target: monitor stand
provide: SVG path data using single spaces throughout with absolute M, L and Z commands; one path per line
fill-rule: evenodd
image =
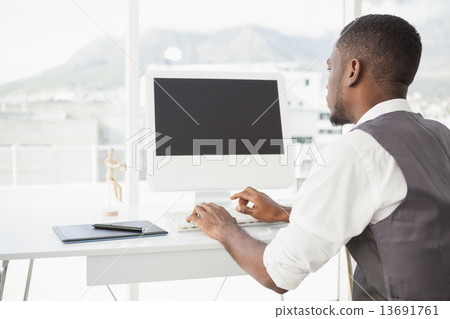
M 233 203 L 231 199 L 230 200 L 231 192 L 232 191 L 216 190 L 211 190 L 207 191 L 196 191 L 195 194 L 195 204 L 208 203 L 212 203 L 216 204 L 220 206 L 229 207 L 233 205 Z

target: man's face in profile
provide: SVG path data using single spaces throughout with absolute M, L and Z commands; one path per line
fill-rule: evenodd
M 342 56 L 340 53 L 338 48 L 334 47 L 330 57 L 327 61 L 327 68 L 329 72 L 328 83 L 326 87 L 328 90 L 326 98 L 331 114 L 330 121 L 335 126 L 352 123 L 351 122 L 348 117 L 344 108 L 342 89 L 342 81 L 343 73 Z

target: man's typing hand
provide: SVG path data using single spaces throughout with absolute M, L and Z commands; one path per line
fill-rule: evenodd
M 212 203 L 203 203 L 194 207 L 193 213 L 187 219 L 188 222 L 192 221 L 204 232 L 210 237 L 219 241 L 241 267 L 254 278 L 266 287 L 273 290 L 278 293 L 285 293 L 286 290 L 277 287 L 265 268 L 263 261 L 263 255 L 267 244 L 257 240 L 249 235 L 249 234 L 237 225 L 236 220 L 222 207 Z
M 241 192 L 235 194 L 231 196 L 231 200 L 239 199 L 239 205 L 235 207 L 238 212 L 250 215 L 259 220 L 265 222 L 288 222 L 291 210 L 290 207 L 281 206 L 264 193 L 258 191 L 251 187 L 247 187 L 246 189 Z M 249 202 L 254 203 L 253 207 L 247 206 Z
M 232 228 L 238 228 L 235 218 L 230 215 L 229 212 L 222 207 L 217 205 L 213 203 L 203 203 L 195 207 L 191 215 L 187 218 L 186 222 L 194 222 L 197 226 L 199 228 L 209 236 L 214 239 L 221 241 L 221 237 L 225 235 Z

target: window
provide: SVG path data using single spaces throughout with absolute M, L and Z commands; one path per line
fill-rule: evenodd
M 75 2 L 67 1 L 45 0 L 40 2 L 16 1 L 1 4 L 0 13 L 2 25 L 0 33 L 4 47 L 11 48 L 0 52 L 0 145 L 0 185 L 16 184 L 21 185 L 59 183 L 74 183 L 104 180 L 106 169 L 102 161 L 107 157 L 107 150 L 111 145 L 117 149 L 116 158 L 123 158 L 124 122 L 124 78 L 123 53 L 117 44 L 124 44 L 125 2 L 95 1 L 80 0 Z
M 88 0 L 67 1 L 47 0 L 36 2 L 19 0 L 2 3 L 0 13 L 0 33 L 4 47 L 12 49 L 0 51 L 0 185 L 19 185 L 57 183 L 79 183 L 103 181 L 105 173 L 104 161 L 109 147 L 115 147 L 117 160 L 124 160 L 125 123 L 124 88 L 124 45 L 126 1 Z M 190 65 L 201 67 L 222 65 L 229 69 L 242 68 L 266 71 L 279 71 L 291 74 L 294 81 L 307 88 L 306 93 L 294 87 L 287 90 L 287 97 L 292 106 L 313 107 L 325 101 L 319 102 L 323 86 L 320 81 L 312 80 L 311 74 L 323 74 L 327 51 L 342 27 L 342 3 L 324 0 L 305 2 L 286 0 L 271 2 L 230 0 L 226 2 L 168 0 L 158 2 L 140 1 L 140 71 L 143 76 L 146 68 L 161 67 L 167 68 Z M 303 73 L 306 69 L 309 73 L 306 78 Z M 118 172 L 118 180 L 124 176 Z
M 296 136 L 298 137 L 293 137 L 292 139 L 294 143 L 303 144 L 308 144 L 312 142 L 313 138 L 311 137 L 306 137 L 308 136 L 302 137 L 300 137 Z
M 322 120 L 329 120 L 330 118 L 330 113 L 320 113 L 319 115 L 319 119 Z
M 448 36 L 449 22 L 448 17 L 450 13 L 450 2 L 441 0 L 430 2 L 418 0 L 405 2 L 403 1 L 377 1 L 373 3 L 370 1 L 363 1 L 362 6 L 362 10 L 363 14 L 377 13 L 398 15 L 412 24 L 417 29 L 421 36 L 423 49 L 420 66 L 413 83 L 408 90 L 408 99 L 414 111 L 419 112 L 426 117 L 434 119 L 450 126 L 450 66 L 447 61 L 450 44 L 448 40 Z
M 319 132 L 319 134 L 325 134 L 330 135 L 337 134 L 341 134 L 341 129 L 320 129 Z

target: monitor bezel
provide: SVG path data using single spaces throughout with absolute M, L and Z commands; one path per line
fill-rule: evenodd
M 237 172 L 241 170 L 246 176 L 247 183 L 233 182 L 228 179 L 228 175 L 221 175 L 222 183 L 215 183 L 211 180 L 191 186 L 190 190 L 217 190 L 242 188 L 246 183 L 258 188 L 266 186 L 273 188 L 288 187 L 294 180 L 294 170 L 293 161 L 289 153 L 289 148 L 291 141 L 289 126 L 285 83 L 284 76 L 280 72 L 234 71 L 208 71 L 164 70 L 150 70 L 143 76 L 145 93 L 145 127 L 154 133 L 156 127 L 155 116 L 154 91 L 153 80 L 158 78 L 193 79 L 272 80 L 276 81 L 277 85 L 284 152 L 288 152 L 283 156 L 289 156 L 291 165 L 279 169 L 278 176 L 271 179 L 263 178 L 258 182 L 257 177 L 249 179 L 252 170 L 256 175 L 261 175 L 261 169 L 269 169 L 277 166 L 280 161 L 281 154 L 264 154 L 260 155 L 268 165 L 263 167 L 255 167 L 255 161 L 244 167 L 224 169 L 223 158 L 225 162 L 229 155 L 207 155 L 208 161 L 202 161 L 201 168 L 192 166 L 193 155 L 179 155 L 173 156 L 165 168 L 153 170 L 150 175 L 147 171 L 148 184 L 151 190 L 173 190 L 178 189 L 182 186 L 172 186 L 170 180 L 177 177 L 180 172 L 177 167 L 191 168 L 183 174 L 188 175 L 193 170 L 203 177 L 209 173 L 222 169 Z M 155 144 L 153 140 L 148 149 L 149 154 L 154 154 L 155 158 L 151 164 L 147 155 L 147 165 L 154 165 L 154 162 L 160 162 L 166 156 L 158 156 L 155 152 Z M 243 162 L 249 155 L 234 155 L 238 164 Z M 170 173 L 174 169 L 179 172 Z M 191 174 L 191 178 L 186 179 L 191 179 L 196 174 Z

